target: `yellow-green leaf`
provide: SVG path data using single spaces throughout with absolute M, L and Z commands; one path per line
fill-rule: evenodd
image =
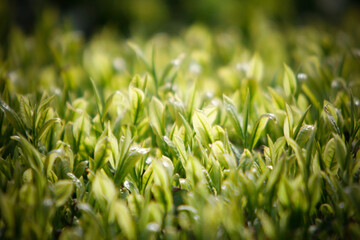
M 63 205 L 69 199 L 72 194 L 74 190 L 74 186 L 71 180 L 60 180 L 59 181 L 55 183 L 55 205 L 58 207 Z
M 286 96 L 290 96 L 296 92 L 296 90 L 297 84 L 295 76 L 291 68 L 284 64 L 284 74 L 283 83 L 284 89 Z

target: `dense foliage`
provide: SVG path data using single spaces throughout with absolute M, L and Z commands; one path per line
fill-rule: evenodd
M 308 27 L 277 29 L 264 19 L 256 19 L 245 37 L 235 29 L 210 30 L 200 25 L 193 25 L 173 37 L 163 33 L 146 40 L 137 34 L 127 41 L 111 30 L 105 29 L 87 41 L 70 27 L 54 28 L 51 15 L 44 16 L 34 35 L 26 36 L 18 29 L 12 29 L 8 49 L 3 49 L 5 60 L 0 63 L 0 214 L 0 239 L 130 239 L 143 238 L 175 239 L 179 238 L 200 239 L 299 239 L 360 239 L 360 190 L 359 179 L 360 157 L 360 119 L 360 53 L 355 44 L 360 38 L 359 28 L 353 33 Z

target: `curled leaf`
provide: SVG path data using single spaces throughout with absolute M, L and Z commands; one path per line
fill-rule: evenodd
M 296 91 L 297 84 L 295 75 L 291 69 L 291 68 L 284 64 L 284 76 L 283 81 L 284 89 L 286 96 L 290 96 L 290 95 L 295 93 Z
M 55 183 L 55 205 L 58 207 L 62 206 L 70 197 L 74 190 L 74 186 L 71 180 L 59 180 L 59 181 Z
M 211 126 L 207 118 L 204 113 L 198 110 L 196 111 L 195 112 L 193 118 L 193 123 L 194 129 L 196 133 L 200 138 L 203 144 L 205 145 L 213 143 L 214 141 L 212 130 Z
M 276 122 L 276 118 L 274 114 L 268 113 L 261 115 L 260 117 L 256 123 L 251 135 L 251 141 L 250 145 L 251 149 L 254 148 L 260 137 L 268 122 L 268 120 L 272 120 Z

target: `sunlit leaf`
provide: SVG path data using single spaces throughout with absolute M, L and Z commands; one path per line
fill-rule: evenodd
M 259 55 L 260 54 L 255 54 L 252 58 L 249 64 L 249 68 L 246 75 L 249 78 L 253 78 L 257 80 L 257 81 L 261 81 L 263 77 L 263 73 L 264 69 L 263 63 Z
M 214 141 L 211 125 L 209 123 L 207 118 L 204 113 L 203 113 L 200 111 L 195 111 L 194 113 L 193 120 L 192 118 L 194 129 L 196 133 L 200 138 L 203 144 L 205 144 L 205 145 L 213 143 Z
M 17 113 L 1 99 L 0 100 L 0 107 L 3 112 L 4 112 L 6 117 L 10 123 L 19 133 L 24 134 L 25 134 L 25 130 L 24 126 Z
M 140 60 L 144 63 L 148 70 L 152 69 L 151 68 L 150 65 L 147 60 L 146 60 L 144 55 L 139 46 L 133 42 L 129 41 L 127 43 L 128 45 L 134 52 Z
M 119 163 L 115 171 L 115 175 L 114 178 L 116 185 L 120 184 L 125 178 L 130 171 L 140 159 L 146 155 L 150 150 L 145 148 L 141 148 L 137 146 L 132 146 L 125 152 L 123 152 L 120 158 Z
M 137 123 L 140 117 L 141 112 L 143 107 L 143 103 L 145 96 L 143 91 L 137 88 L 131 87 L 130 86 L 129 90 L 130 106 L 131 104 L 130 108 L 132 119 L 134 124 L 138 124 Z
M 108 161 L 113 162 L 111 148 L 109 137 L 105 136 L 98 141 L 95 147 L 94 154 L 94 163 L 92 168 L 95 172 L 98 169 L 102 168 Z
M 276 228 L 274 223 L 270 216 L 268 215 L 264 212 L 259 212 L 261 213 L 258 213 L 259 218 L 262 224 L 262 227 L 266 235 L 269 239 L 276 239 Z
M 41 140 L 46 134 L 52 126 L 56 123 L 61 123 L 61 119 L 57 118 L 54 118 L 50 119 L 46 122 L 44 124 L 41 128 L 38 134 L 38 139 Z
M 102 172 L 98 171 L 96 174 L 92 184 L 92 191 L 96 199 L 101 202 L 105 200 L 108 204 L 112 202 L 116 197 L 116 189 L 114 184 L 112 180 Z
M 335 142 L 335 157 L 339 163 L 342 170 L 345 170 L 347 167 L 348 162 L 347 159 L 347 150 L 346 146 L 344 142 L 340 137 L 341 136 L 336 135 L 334 136 Z
M 242 140 L 244 140 L 244 137 L 243 132 L 241 127 L 240 122 L 237 116 L 237 112 L 235 107 L 231 99 L 223 95 L 223 99 L 225 107 L 231 122 L 235 130 Z
M 65 180 L 59 180 L 59 181 L 55 183 L 55 203 L 57 207 L 62 206 L 70 197 L 74 190 L 74 186 L 72 182 L 73 181 Z
M 153 163 L 154 177 L 154 181 L 155 185 L 152 187 L 152 191 L 158 203 L 163 204 L 166 210 L 167 211 L 171 211 L 173 203 L 173 202 L 170 185 L 169 184 L 168 166 L 164 166 L 170 164 L 167 162 L 155 160 Z
M 150 123 L 152 126 L 155 132 L 161 137 L 165 135 L 165 118 L 164 111 L 165 107 L 164 106 L 157 98 L 153 97 L 150 103 L 149 108 L 149 113 Z
M 305 169 L 305 161 L 303 153 L 300 146 L 292 139 L 290 138 L 286 138 L 286 140 L 289 145 L 295 153 L 296 159 L 301 172 L 302 173 L 304 173 Z
M 306 143 L 307 143 L 311 136 L 313 132 L 314 128 L 314 126 L 310 125 L 304 125 L 300 130 L 297 136 L 296 141 L 299 145 L 300 147 L 304 147 Z
M 295 76 L 293 72 L 290 67 L 288 67 L 285 63 L 284 66 L 284 74 L 283 83 L 284 89 L 286 96 L 290 96 L 290 95 L 295 93 L 296 92 L 297 84 Z
M 337 125 L 335 118 L 336 114 L 336 110 L 335 109 L 332 105 L 328 104 L 327 103 L 324 107 L 324 112 L 325 112 L 329 123 L 335 133 L 340 134 L 340 131 Z
M 19 142 L 23 151 L 25 155 L 25 158 L 28 162 L 31 168 L 39 172 L 42 172 L 43 168 L 43 163 L 41 157 L 41 155 L 37 149 L 27 140 L 22 136 L 15 136 L 11 138 Z
M 293 135 L 295 139 L 296 139 L 301 128 L 309 111 L 311 107 L 311 105 L 307 107 L 307 108 L 301 117 L 294 131 L 294 135 Z
M 110 208 L 110 214 L 109 218 L 115 218 L 115 219 L 117 223 L 120 227 L 127 239 L 136 239 L 136 227 L 134 219 L 133 219 L 129 210 L 125 203 L 119 200 L 115 200 L 112 204 Z
M 276 116 L 270 113 L 266 113 L 268 114 L 263 114 L 257 121 L 253 130 L 252 130 L 250 146 L 252 148 L 254 148 L 259 139 L 267 124 L 268 120 L 271 120 L 276 121 Z
M 313 210 L 318 203 L 320 199 L 322 194 L 321 183 L 321 179 L 319 175 L 315 174 L 314 174 L 310 177 L 308 186 L 309 184 L 310 190 L 309 188 L 311 199 L 311 207 Z

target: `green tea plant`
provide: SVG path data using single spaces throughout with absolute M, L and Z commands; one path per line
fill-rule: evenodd
M 46 47 L 36 40 L 30 48 L 24 43 L 30 39 L 15 28 L 10 36 L 11 45 L 6 59 L 0 63 L 0 238 L 5 239 L 252 239 L 356 239 L 360 237 L 360 190 L 359 179 L 360 157 L 360 114 L 359 109 L 360 87 L 359 55 L 351 43 L 343 44 L 329 38 L 327 48 L 322 47 L 322 36 L 328 36 L 325 30 L 304 29 L 288 30 L 283 36 L 270 31 L 271 37 L 279 38 L 288 45 L 279 47 L 278 52 L 286 53 L 287 48 L 292 50 L 282 59 L 261 50 L 254 55 L 237 33 L 230 30 L 218 33 L 199 25 L 194 25 L 178 36 L 156 35 L 150 40 L 135 36 L 128 42 L 107 29 L 85 42 L 76 32 L 59 28 L 49 33 Z M 306 44 L 293 37 L 299 31 L 312 36 Z M 36 62 L 28 59 L 38 51 L 42 57 L 36 57 Z M 282 63 L 289 59 L 289 66 Z

